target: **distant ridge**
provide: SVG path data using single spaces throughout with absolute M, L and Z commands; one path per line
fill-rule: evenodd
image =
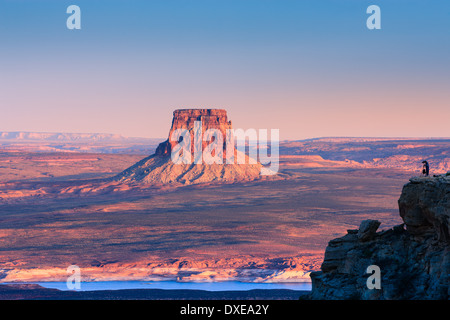
M 107 142 L 114 141 L 163 141 L 163 138 L 126 137 L 119 134 L 103 133 L 82 133 L 60 132 L 39 132 L 17 131 L 0 131 L 0 140 L 15 141 L 47 141 L 51 142 L 56 141 L 73 141 L 77 142 L 92 141 L 103 141 Z M 450 137 L 313 137 L 315 138 L 299 139 L 289 139 L 283 141 L 290 142 L 304 142 L 313 141 L 336 142 L 344 142 L 348 141 L 357 142 L 382 141 L 418 141 L 441 140 L 450 140 Z
M 418 141 L 441 140 L 450 140 L 450 137 L 316 137 L 314 138 L 303 139 L 295 140 L 285 140 L 288 141 L 304 142 L 313 141 L 336 142 L 349 142 L 347 141 L 356 142 L 360 142 L 383 141 Z
M 2 131 L 4 132 L 0 132 L 0 140 L 21 141 L 62 141 L 66 142 L 73 141 L 103 141 L 107 142 L 114 141 L 124 141 L 149 140 L 156 140 L 154 139 L 147 138 L 129 137 L 125 137 L 121 135 L 117 134 L 101 133 L 74 133 L 52 132 L 23 132 L 25 131 L 8 132 Z
M 0 132 L 0 148 L 3 150 L 19 152 L 79 152 L 84 153 L 88 152 L 93 153 L 118 153 L 139 154 L 146 155 L 154 151 L 157 146 L 164 139 L 131 137 L 125 137 L 118 134 L 98 133 L 78 133 L 44 132 L 31 132 L 18 131 L 14 132 Z

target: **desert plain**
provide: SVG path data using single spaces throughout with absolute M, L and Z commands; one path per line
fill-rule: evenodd
M 429 160 L 432 175 L 450 171 L 450 139 L 407 139 L 329 138 L 281 142 L 280 147 L 280 170 L 277 176 L 242 182 L 156 185 L 122 185 L 110 182 L 109 178 L 119 173 L 153 152 L 155 144 L 140 141 L 138 146 L 127 140 L 112 140 L 93 147 L 83 141 L 55 142 L 38 137 L 31 141 L 18 138 L 0 141 L 0 282 L 15 282 L 66 281 L 68 265 L 80 266 L 83 281 L 139 280 L 217 281 L 232 280 L 258 282 L 310 282 L 309 272 L 319 270 L 328 241 L 345 234 L 348 229 L 356 229 L 363 219 L 376 219 L 382 222 L 380 229 L 388 229 L 403 222 L 399 216 L 397 203 L 402 187 L 410 178 L 421 174 L 421 160 Z

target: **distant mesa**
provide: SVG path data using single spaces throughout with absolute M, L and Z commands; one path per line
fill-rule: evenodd
M 36 141 L 40 142 L 44 141 L 51 142 L 88 142 L 121 141 L 129 139 L 117 134 L 99 133 L 73 133 L 51 132 L 28 132 L 19 131 L 15 132 L 0 132 L 0 140 L 9 141 Z
M 228 121 L 226 110 L 220 109 L 178 109 L 173 112 L 172 126 L 169 132 L 169 138 L 164 142 L 160 144 L 156 150 L 155 154 L 160 156 L 171 155 L 171 152 L 178 142 L 176 141 L 170 141 L 170 138 L 176 129 L 187 129 L 191 134 L 191 138 L 194 139 L 194 121 L 202 121 L 202 133 L 209 129 L 219 129 L 223 137 L 226 137 L 226 129 L 232 129 L 231 121 Z M 206 148 L 207 142 L 202 142 L 202 149 Z M 191 144 L 192 154 L 194 153 L 194 144 Z M 226 147 L 224 142 L 224 152 Z
M 228 119 L 226 110 L 220 109 L 178 109 L 173 112 L 173 118 L 172 123 L 167 140 L 159 144 L 154 154 L 141 160 L 113 178 L 116 181 L 128 183 L 166 184 L 171 183 L 194 184 L 215 181 L 225 181 L 229 182 L 258 179 L 260 176 L 262 165 L 255 160 L 251 161 L 249 157 L 245 155 L 245 164 L 228 164 L 225 160 L 227 147 L 225 138 L 227 129 L 232 129 L 232 123 Z M 223 155 L 224 159 L 223 164 L 216 164 L 194 163 L 186 164 L 174 163 L 171 158 L 171 154 L 178 142 L 170 139 L 174 131 L 178 129 L 185 129 L 189 131 L 192 141 L 194 138 L 194 125 L 196 121 L 201 121 L 203 133 L 209 129 L 218 129 L 224 138 L 223 149 Z M 202 141 L 202 150 L 212 142 Z M 194 143 L 191 143 L 191 155 L 194 159 Z M 233 149 L 236 157 L 238 152 L 234 147 Z

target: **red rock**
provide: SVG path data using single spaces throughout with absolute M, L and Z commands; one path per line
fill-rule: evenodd
M 230 182 L 246 180 L 253 180 L 260 177 L 262 165 L 255 161 L 251 163 L 247 155 L 244 155 L 245 159 L 245 163 L 241 164 L 228 164 L 226 160 L 226 133 L 227 129 L 232 129 L 232 125 L 227 116 L 227 112 L 222 109 L 180 109 L 174 111 L 172 123 L 169 133 L 169 139 L 159 145 L 154 154 L 138 162 L 115 177 L 114 180 L 125 183 L 133 183 L 137 182 L 156 185 L 159 184 L 180 183 L 184 184 L 201 183 L 215 181 L 225 181 Z M 202 125 L 202 133 L 209 129 L 217 129 L 221 132 L 223 140 L 223 164 L 213 163 L 214 164 L 194 163 L 194 157 L 191 157 L 193 163 L 186 164 L 173 162 L 170 156 L 173 149 L 178 143 L 178 141 L 170 141 L 173 132 L 177 129 L 187 129 L 191 135 L 191 151 L 194 156 L 194 129 L 195 121 L 201 121 Z M 202 141 L 202 152 L 207 145 L 211 142 Z M 236 160 L 237 150 L 234 149 Z
M 220 109 L 178 109 L 173 112 L 173 118 L 172 123 L 167 140 L 159 145 L 156 150 L 155 154 L 159 156 L 166 156 L 171 154 L 171 150 L 179 143 L 176 141 L 170 141 L 173 132 L 177 129 L 187 129 L 191 134 L 191 150 L 194 154 L 194 125 L 195 121 L 202 121 L 202 133 L 209 129 L 219 129 L 222 135 L 224 143 L 223 147 L 224 155 L 225 157 L 226 145 L 226 129 L 232 129 L 232 125 L 231 121 L 228 121 L 226 110 Z M 207 146 L 208 142 L 202 142 L 202 150 Z

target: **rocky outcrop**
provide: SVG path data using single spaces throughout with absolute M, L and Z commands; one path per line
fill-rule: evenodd
M 405 223 L 388 230 L 376 232 L 380 221 L 368 220 L 363 221 L 358 230 L 349 230 L 345 236 L 330 241 L 326 249 L 321 271 L 311 273 L 313 289 L 310 298 L 317 299 L 449 299 L 450 247 L 449 227 L 450 219 L 450 172 L 448 174 L 435 177 L 412 178 L 404 187 L 399 201 L 399 213 Z M 381 285 L 380 289 L 369 288 L 368 283 L 373 274 L 366 269 L 371 265 L 379 266 Z
M 357 233 L 358 239 L 358 240 L 362 241 L 366 241 L 371 240 L 375 237 L 376 233 L 377 230 L 381 223 L 379 221 L 375 220 L 363 220 L 361 224 Z
M 228 119 L 226 110 L 220 109 L 178 109 L 173 112 L 173 118 L 172 123 L 167 140 L 160 144 L 156 150 L 155 155 L 170 155 L 171 151 L 178 142 L 169 140 L 176 129 L 186 129 L 190 132 L 192 141 L 194 138 L 194 125 L 196 121 L 201 121 L 202 125 L 202 133 L 209 129 L 218 129 L 221 133 L 224 140 L 224 146 L 223 144 L 224 153 L 226 149 L 225 139 L 226 135 L 226 130 L 232 128 L 232 123 Z M 206 148 L 207 142 L 202 142 L 202 149 Z M 194 146 L 192 143 L 191 147 L 192 154 L 194 151 Z
M 164 185 L 171 184 L 180 184 L 185 185 L 212 182 L 226 182 L 247 181 L 260 178 L 260 174 L 262 165 L 258 164 L 178 164 L 172 162 L 170 156 L 163 157 L 155 155 L 152 155 L 140 161 L 113 178 L 116 181 L 121 183 L 136 184 Z
M 431 178 L 412 178 L 409 183 L 405 186 L 399 201 L 399 205 L 400 215 L 404 221 L 407 229 L 409 233 L 418 237 L 428 234 L 434 234 L 440 242 L 450 242 L 449 232 L 450 212 L 450 187 L 449 182 L 450 178 L 450 174 L 446 174 L 448 175 Z
M 229 182 L 253 180 L 259 178 L 263 166 L 259 163 L 255 161 L 251 161 L 247 155 L 244 155 L 245 163 L 241 164 L 236 163 L 232 164 L 228 164 L 226 160 L 226 134 L 227 129 L 232 129 L 231 121 L 228 120 L 226 111 L 222 109 L 181 109 L 173 111 L 173 118 L 168 139 L 159 145 L 156 150 L 155 154 L 143 159 L 113 178 L 113 180 L 123 183 L 142 183 L 155 185 L 160 184 L 173 184 L 171 183 L 192 184 L 210 182 L 214 181 Z M 191 147 L 192 159 L 194 159 L 194 135 L 199 133 L 195 130 L 195 121 L 201 121 L 202 127 L 202 133 L 209 129 L 217 129 L 221 132 L 223 140 L 223 163 L 219 164 L 192 163 L 188 164 L 171 162 L 171 152 L 179 142 L 171 140 L 172 134 L 176 129 L 184 129 L 188 130 L 191 136 Z M 202 151 L 211 142 L 203 141 L 202 137 L 196 137 L 202 143 Z M 235 159 L 237 158 L 237 151 L 234 147 Z

